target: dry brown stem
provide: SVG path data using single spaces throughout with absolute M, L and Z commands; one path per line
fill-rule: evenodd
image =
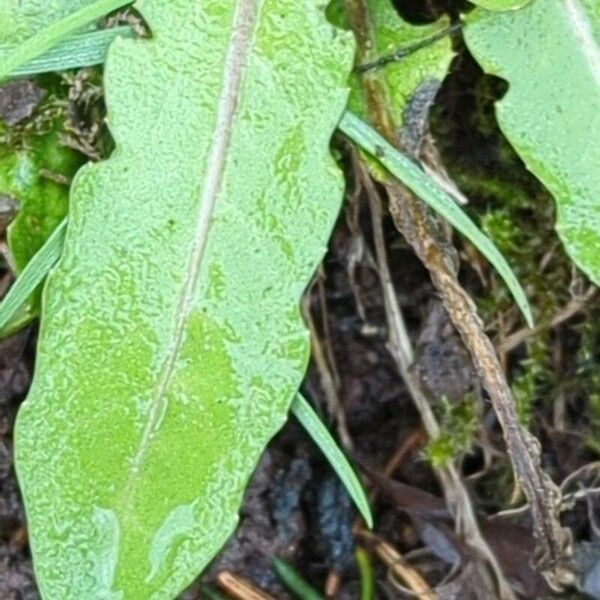
M 256 587 L 246 580 L 233 574 L 228 571 L 222 571 L 216 578 L 217 584 L 228 594 L 232 597 L 238 600 L 274 600 L 274 598 Z
M 396 226 L 406 239 L 429 272 L 433 282 L 439 292 L 449 316 L 470 353 L 482 382 L 490 398 L 504 435 L 516 478 L 528 499 L 537 545 L 537 560 L 550 585 L 557 589 L 573 582 L 573 575 L 570 563 L 571 545 L 570 532 L 559 523 L 560 491 L 540 465 L 540 443 L 519 422 L 513 397 L 493 346 L 485 332 L 474 303 L 457 279 L 456 253 L 438 230 L 426 206 L 400 183 L 389 180 L 384 183 L 388 194 L 390 211 Z M 363 74 L 362 82 L 363 95 L 370 122 L 393 144 L 399 146 L 398 129 L 388 109 L 388 89 L 380 71 L 371 71 Z M 359 65 L 374 60 L 375 42 L 367 0 L 345 0 L 346 11 L 350 25 L 357 37 Z M 427 430 L 436 430 L 431 418 L 431 410 L 418 402 Z M 410 374 L 401 373 L 414 397 L 415 385 L 410 383 Z
M 437 600 L 437 595 L 418 570 L 414 567 L 392 546 L 388 543 L 365 531 L 360 531 L 359 535 L 373 544 L 374 551 L 377 556 L 390 570 L 398 582 L 403 582 L 419 600 Z

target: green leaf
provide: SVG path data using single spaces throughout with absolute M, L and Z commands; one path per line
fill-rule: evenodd
M 291 406 L 292 412 L 314 441 L 339 477 L 363 517 L 369 528 L 373 528 L 373 519 L 368 501 L 362 485 L 344 454 L 311 406 L 301 395 L 297 395 Z M 54 233 L 29 263 L 0 304 L 0 331 L 4 329 L 7 325 L 18 313 L 19 308 L 26 302 L 30 295 L 43 280 L 61 256 L 66 226 L 66 219 L 56 229 Z
M 153 40 L 114 40 L 105 69 L 108 120 L 117 146 L 111 160 L 84 168 L 74 182 L 64 255 L 46 284 L 35 381 L 19 415 L 16 430 L 17 467 L 25 502 L 38 582 L 45 600 L 174 598 L 214 556 L 234 529 L 245 485 L 267 443 L 284 422 L 306 366 L 309 349 L 308 334 L 300 318 L 299 299 L 323 252 L 341 204 L 343 180 L 329 153 L 329 140 L 347 100 L 346 80 L 351 67 L 352 39 L 328 25 L 318 0 L 234 0 L 214 2 L 146 0 L 137 5 L 153 31 Z
M 573 0 L 557 2 L 535 0 L 524 9 L 515 13 L 494 14 L 481 10 L 474 11 L 468 17 L 465 35 L 469 48 L 486 72 L 502 77 L 509 82 L 509 91 L 497 105 L 497 117 L 502 130 L 530 170 L 551 192 L 557 203 L 557 230 L 568 252 L 576 263 L 596 284 L 600 283 L 600 143 L 600 4 L 595 0 Z
M 446 36 L 375 71 L 383 80 L 387 89 L 387 105 L 396 125 L 400 128 L 404 122 L 404 112 L 410 100 L 421 85 L 431 80 L 442 81 L 445 77 L 454 54 L 452 48 L 450 37 Z M 360 58 L 361 65 L 388 56 L 405 47 L 410 47 L 431 37 L 448 27 L 450 21 L 445 17 L 430 25 L 414 25 L 403 20 L 389 0 L 368 0 L 369 22 L 365 27 L 370 33 L 374 42 L 368 55 Z M 364 96 L 365 90 L 362 80 L 370 74 L 355 72 L 351 79 L 352 91 L 349 103 L 349 109 L 365 120 L 368 113 Z M 334 0 L 329 11 L 332 21 L 338 25 L 348 28 L 347 20 L 343 0 Z
M 43 246 L 29 262 L 8 292 L 0 305 L 0 331 L 7 329 L 11 321 L 19 317 L 19 311 L 27 302 L 31 295 L 45 278 L 61 256 L 66 228 L 66 219 L 59 224 Z
M 3 43 L 14 41 L 22 42 L 5 54 L 0 56 L 0 82 L 6 79 L 21 67 L 40 56 L 63 40 L 90 23 L 119 8 L 131 3 L 131 0 L 77 0 L 71 3 L 64 0 L 51 0 L 50 4 L 36 0 L 30 0 L 25 3 L 21 0 L 12 0 L 3 6 L 0 15 L 0 30 L 14 31 L 13 39 L 2 39 Z M 72 13 L 75 8 L 79 9 Z
M 490 11 L 499 11 L 501 12 L 521 9 L 533 0 L 469 0 L 474 4 Z
M 37 133 L 35 127 L 26 128 L 17 134 L 0 136 L 0 194 L 9 196 L 18 201 L 20 208 L 18 215 L 8 228 L 7 239 L 17 273 L 21 272 L 34 254 L 38 251 L 65 216 L 68 208 L 68 186 L 60 182 L 61 178 L 70 179 L 82 163 L 82 158 L 76 151 L 60 145 L 59 136 L 62 125 L 62 115 L 53 115 L 50 109 L 50 116 L 36 118 L 49 120 L 43 127 L 47 132 Z M 25 305 L 19 320 L 24 325 L 39 314 L 39 291 Z M 0 132 L 4 127 L 0 123 Z
M 50 25 L 66 17 L 70 14 L 93 3 L 96 0 L 3 0 L 0 4 L 0 38 L 3 44 L 20 42 L 45 29 Z
M 450 196 L 415 163 L 398 151 L 373 129 L 353 114 L 346 112 L 339 125 L 340 130 L 367 152 L 377 159 L 390 173 L 396 177 L 468 239 L 488 260 L 504 280 L 530 327 L 533 326 L 533 318 L 527 298 L 518 280 L 503 256 L 489 238 L 482 233 Z
M 105 60 L 108 47 L 117 36 L 126 37 L 136 37 L 130 26 L 121 26 L 97 31 L 86 32 L 75 35 L 51 48 L 41 55 L 14 69 L 10 75 L 15 76 L 29 76 L 37 74 L 92 66 L 102 64 Z M 0 47 L 0 56 L 7 55 L 15 46 L 3 44 Z
M 303 396 L 298 394 L 292 405 L 293 413 L 306 430 L 323 453 L 344 485 L 369 528 L 373 529 L 373 518 L 371 513 L 370 506 L 362 485 L 353 469 L 327 429 L 313 409 Z
M 370 555 L 362 548 L 357 548 L 355 552 L 357 566 L 360 575 L 361 589 L 360 600 L 375 600 L 376 596 L 375 587 L 375 579 L 373 566 Z

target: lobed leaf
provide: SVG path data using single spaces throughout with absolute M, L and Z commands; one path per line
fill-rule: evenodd
M 436 181 L 429 177 L 430 181 L 423 181 L 419 187 L 424 194 L 426 190 L 431 190 L 425 200 L 431 207 L 457 227 L 491 262 L 503 276 L 524 313 L 528 324 L 532 325 L 531 311 L 525 296 L 509 266 L 487 237 L 483 235 L 470 220 L 467 215 L 449 203 L 454 201 L 446 196 Z M 420 48 L 421 58 L 420 67 L 414 69 L 417 74 L 417 78 L 404 77 L 411 74 L 402 67 L 408 64 L 403 61 L 397 64 L 386 65 L 387 76 L 390 83 L 395 117 L 399 123 L 403 123 L 408 100 L 407 94 L 415 93 L 419 87 L 433 79 L 426 79 L 427 75 L 434 79 L 436 75 L 443 77 L 448 67 L 452 54 L 449 39 L 445 39 L 443 44 L 436 40 L 436 49 Z M 86 52 L 80 52 L 79 45 L 90 50 L 90 55 L 100 62 L 106 51 L 106 46 L 113 38 L 106 36 L 96 36 L 92 33 L 86 33 L 68 40 L 63 45 L 70 50 L 55 62 L 43 55 L 39 60 L 39 64 L 52 65 L 58 69 L 76 65 L 77 57 L 84 56 Z M 404 30 L 405 35 L 387 38 L 390 43 L 382 48 L 389 50 L 392 46 L 390 39 L 395 43 L 402 39 L 407 40 L 413 37 L 417 40 L 412 43 L 419 44 L 445 30 L 436 25 L 433 30 L 429 31 L 430 37 L 426 39 L 416 34 L 424 28 L 410 25 L 401 20 L 386 0 L 374 0 L 376 10 L 374 23 L 386 27 L 380 23 L 393 23 L 397 34 Z M 376 136 L 369 141 L 370 134 L 366 133 L 367 129 L 362 124 L 354 129 L 354 141 L 368 152 L 373 143 L 377 144 L 377 132 L 370 132 Z M 351 97 L 360 111 L 365 112 L 358 82 L 355 78 Z M 406 170 L 398 163 L 406 164 L 410 159 L 400 156 L 393 170 L 395 176 L 403 182 Z M 335 22 L 343 23 L 343 13 L 339 4 L 333 4 L 330 13 Z M 379 161 L 367 157 L 371 168 L 382 177 L 388 177 L 388 172 L 378 167 Z M 427 178 L 426 174 L 417 174 L 409 165 L 410 177 Z M 348 122 L 355 118 L 352 113 L 347 112 Z M 125 37 L 130 37 L 133 32 L 129 31 Z M 396 22 L 404 24 L 399 27 Z
M 17 468 L 25 500 L 38 582 L 45 600 L 173 598 L 203 569 L 234 529 L 244 487 L 265 445 L 285 420 L 306 366 L 309 347 L 299 311 L 299 298 L 321 256 L 340 207 L 343 183 L 327 145 L 347 99 L 346 79 L 351 66 L 352 40 L 327 24 L 321 3 L 314 0 L 143 1 L 137 5 L 152 30 L 153 40 L 114 40 L 105 69 L 108 118 L 117 147 L 110 161 L 82 169 L 74 184 L 64 255 L 47 282 L 36 373 L 30 394 L 19 414 L 16 431 Z
M 580 268 L 596 283 L 600 282 L 600 158 L 600 4 L 594 0 L 566 0 L 558 2 L 535 0 L 524 9 L 513 13 L 495 14 L 479 9 L 468 15 L 465 36 L 467 45 L 486 72 L 508 80 L 509 90 L 496 107 L 500 127 L 529 169 L 551 192 L 557 203 L 557 230 L 569 254 Z

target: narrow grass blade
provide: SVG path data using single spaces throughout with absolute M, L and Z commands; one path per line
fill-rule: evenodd
M 131 3 L 131 0 L 97 0 L 97 1 L 69 15 L 22 42 L 0 61 L 0 82 L 8 78 L 19 68 L 48 51 L 69 36 L 86 25 L 102 17 L 108 13 Z
M 375 600 L 375 585 L 372 561 L 368 553 L 362 548 L 358 548 L 355 554 L 360 577 L 361 589 L 360 600 Z
M 38 74 L 92 66 L 103 63 L 110 43 L 118 36 L 130 38 L 135 36 L 133 29 L 127 25 L 113 28 L 77 34 L 62 42 L 26 63 L 12 70 L 11 76 L 29 76 Z M 0 46 L 0 56 L 9 55 L 14 46 Z
M 200 583 L 202 584 L 197 585 L 203 599 L 204 600 L 228 600 L 228 597 L 227 597 L 216 590 L 207 585 Z
M 367 152 L 375 157 L 391 174 L 395 176 L 433 209 L 450 223 L 469 240 L 489 261 L 498 272 L 507 285 L 529 326 L 533 326 L 532 312 L 524 291 L 506 260 L 489 238 L 482 233 L 459 206 L 415 163 L 392 146 L 370 126 L 353 114 L 347 111 L 344 115 L 339 125 L 340 130 Z
M 57 228 L 44 245 L 36 254 L 28 264 L 11 288 L 0 305 L 0 331 L 4 328 L 17 313 L 19 309 L 31 294 L 44 279 L 52 267 L 60 257 L 62 251 L 67 222 L 66 218 Z
M 305 398 L 299 393 L 292 404 L 292 412 L 309 434 L 313 440 L 323 453 L 336 473 L 344 484 L 348 493 L 354 502 L 369 528 L 373 528 L 373 519 L 367 497 L 357 475 L 323 423 Z
M 325 600 L 325 598 L 303 579 L 301 575 L 290 565 L 285 561 L 274 556 L 273 563 L 276 573 L 284 584 L 295 596 L 301 600 Z

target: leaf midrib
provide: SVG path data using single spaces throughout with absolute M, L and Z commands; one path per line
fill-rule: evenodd
M 229 44 L 223 77 L 223 85 L 217 108 L 217 113 L 207 165 L 207 178 L 202 190 L 193 244 L 178 305 L 175 325 L 170 338 L 172 342 L 157 379 L 156 392 L 137 452 L 133 461 L 123 496 L 126 506 L 130 505 L 134 486 L 153 438 L 160 426 L 167 407 L 167 392 L 183 342 L 187 322 L 193 307 L 194 296 L 201 270 L 207 244 L 207 240 L 216 206 L 218 196 L 222 188 L 228 150 L 231 143 L 233 127 L 247 58 L 252 45 L 258 20 L 260 0 L 239 0 L 234 19 L 233 29 Z

